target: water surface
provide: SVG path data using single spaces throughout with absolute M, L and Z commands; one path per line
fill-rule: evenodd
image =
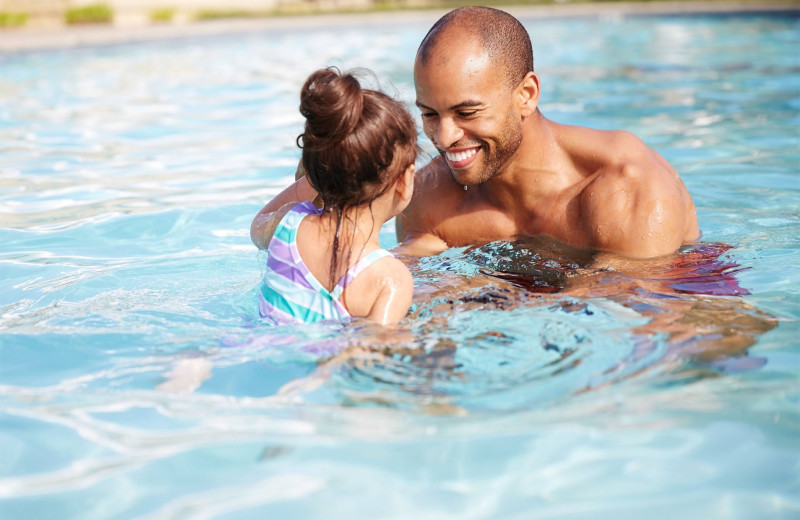
M 369 67 L 388 90 L 413 106 L 412 55 L 433 20 L 263 32 L 200 39 L 0 55 L 0 271 L 0 518 L 476 518 L 794 518 L 800 515 L 798 348 L 800 265 L 800 125 L 800 18 L 772 15 L 523 20 L 533 36 L 544 114 L 558 122 L 633 131 L 666 157 L 681 174 L 696 203 L 704 240 L 666 259 L 608 270 L 589 255 L 532 236 L 457 249 L 411 263 L 418 292 L 409 318 L 392 332 L 364 323 L 275 328 L 258 320 L 256 300 L 264 259 L 249 242 L 249 223 L 259 208 L 291 180 L 299 154 L 293 142 L 303 126 L 296 99 L 306 75 L 321 66 Z M 391 222 L 380 234 L 385 246 L 395 244 Z

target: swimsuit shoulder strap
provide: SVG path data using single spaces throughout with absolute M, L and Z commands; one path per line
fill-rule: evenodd
M 296 240 L 296 236 L 299 225 L 305 216 L 320 212 L 310 201 L 305 201 L 297 204 L 291 208 L 281 220 L 277 226 L 273 234 L 273 238 L 278 237 L 287 244 L 293 244 Z
M 367 255 L 351 267 L 340 280 L 330 293 L 335 299 L 339 299 L 342 293 L 349 283 L 368 267 L 377 261 L 385 257 L 392 257 L 393 255 L 388 251 L 384 249 L 377 249 Z

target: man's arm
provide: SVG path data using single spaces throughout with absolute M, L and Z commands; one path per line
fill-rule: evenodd
M 450 247 L 441 238 L 429 232 L 419 231 L 419 217 L 413 214 L 403 212 L 395 218 L 395 223 L 398 245 L 392 248 L 392 252 L 397 255 L 414 256 L 426 256 L 435 255 L 444 251 Z

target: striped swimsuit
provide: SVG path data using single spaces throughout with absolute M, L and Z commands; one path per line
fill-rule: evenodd
M 381 258 L 393 255 L 384 249 L 373 251 L 351 267 L 331 291 L 327 290 L 308 269 L 300 256 L 297 246 L 297 232 L 301 221 L 308 215 L 320 214 L 323 209 L 317 209 L 310 200 L 296 205 L 286 214 L 277 227 L 268 247 L 268 256 L 266 269 L 259 299 L 259 310 L 262 317 L 268 317 L 279 323 L 305 322 L 310 323 L 325 320 L 345 320 L 352 317 L 339 299 L 347 285 L 360 273 L 370 265 Z

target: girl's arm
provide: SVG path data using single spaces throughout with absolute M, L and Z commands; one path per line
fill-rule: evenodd
M 303 176 L 281 192 L 268 203 L 261 210 L 255 217 L 251 225 L 250 235 L 253 242 L 259 249 L 267 249 L 275 229 L 280 221 L 296 202 L 314 200 L 318 193 L 311 185 L 307 177 Z

